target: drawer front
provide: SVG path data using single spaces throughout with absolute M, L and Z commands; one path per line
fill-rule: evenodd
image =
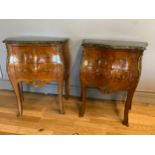
M 20 63 L 27 64 L 48 63 L 61 63 L 61 61 L 62 61 L 59 53 L 60 49 L 59 46 L 55 45 L 47 46 L 43 46 L 40 45 L 36 46 L 14 46 L 12 47 L 13 57 L 13 62 L 16 64 Z
M 48 63 L 44 64 L 18 64 L 14 65 L 15 67 L 15 73 L 17 78 L 20 79 L 24 80 L 25 79 L 34 80 L 32 79 L 44 80 L 49 79 L 53 80 L 51 79 L 56 79 L 60 76 L 62 76 L 63 71 L 63 67 L 62 65 Z
M 35 49 L 33 46 L 12 46 L 13 59 L 13 63 L 18 64 L 18 63 L 22 63 L 26 64 L 27 63 L 31 63 L 35 62 L 35 57 L 34 53 Z
M 62 59 L 61 61 L 60 52 L 60 47 L 58 46 L 54 45 L 52 46 L 38 46 L 36 47 L 37 53 L 37 63 L 61 63 Z
M 124 89 L 125 87 L 129 87 L 128 88 L 132 86 L 131 82 L 138 82 L 139 77 L 141 68 L 140 69 L 141 64 L 140 57 L 141 59 L 141 54 L 140 52 L 136 52 L 125 50 L 116 50 L 97 48 L 86 48 L 84 51 L 83 60 L 81 66 L 81 76 L 83 80 L 87 83 L 97 86 L 105 87 L 109 89 Z

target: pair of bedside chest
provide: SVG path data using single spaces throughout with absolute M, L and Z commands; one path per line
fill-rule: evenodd
M 83 50 L 83 55 L 81 59 L 80 77 L 81 83 L 81 95 L 82 101 L 79 110 L 79 116 L 84 116 L 85 111 L 86 107 L 86 90 L 88 86 L 97 88 L 104 93 L 108 93 L 118 91 L 127 91 L 127 98 L 125 104 L 124 117 L 123 124 L 128 125 L 128 113 L 131 108 L 132 98 L 140 77 L 141 69 L 141 60 L 143 52 L 148 44 L 144 42 L 113 41 L 107 40 L 85 40 L 82 42 Z M 18 116 L 22 115 L 23 108 L 22 107 L 23 98 L 22 85 L 22 81 L 36 88 L 44 85 L 52 81 L 58 81 L 59 110 L 62 115 L 64 112 L 64 107 L 62 99 L 63 86 L 63 82 L 65 82 L 65 97 L 68 98 L 69 96 L 69 84 L 70 64 L 69 43 L 69 39 L 65 38 L 52 38 L 46 37 L 42 38 L 34 37 L 28 38 L 25 37 L 21 38 L 9 38 L 2 41 L 6 44 L 7 50 L 7 69 L 9 77 L 15 92 L 17 98 L 18 108 Z

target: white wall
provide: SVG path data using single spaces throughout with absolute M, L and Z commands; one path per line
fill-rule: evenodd
M 142 75 L 137 90 L 150 91 L 155 92 L 155 20 L 114 20 L 0 20 L 0 63 L 2 70 L 4 79 L 8 79 L 5 67 L 6 59 L 6 51 L 5 46 L 1 41 L 7 37 L 10 37 L 27 35 L 40 36 L 45 36 L 68 37 L 71 39 L 70 43 L 71 55 L 72 59 L 71 74 L 71 85 L 79 85 L 79 65 L 81 57 L 80 43 L 83 38 L 93 38 L 112 39 L 127 40 L 146 41 L 150 44 L 147 49 L 144 53 L 143 60 Z

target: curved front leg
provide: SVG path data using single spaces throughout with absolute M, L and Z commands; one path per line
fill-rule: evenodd
M 63 96 L 62 97 L 63 93 L 63 80 L 59 80 L 58 83 L 58 101 L 59 99 L 58 103 L 59 101 L 59 106 L 60 114 L 64 114 L 65 113 L 64 109 Z
M 133 90 L 129 90 L 127 93 L 127 98 L 125 103 L 124 116 L 123 124 L 127 126 L 128 126 L 128 115 L 129 111 L 131 108 L 132 101 L 135 90 L 136 89 L 131 89 Z
M 23 84 L 21 83 L 17 85 L 19 85 L 20 94 L 22 99 L 23 102 L 24 100 L 23 88 Z
M 80 106 L 79 112 L 79 116 L 82 117 L 84 116 L 86 108 L 86 84 L 85 84 L 81 82 L 81 98 L 82 102 Z
M 17 116 L 21 116 L 23 112 L 22 103 L 22 99 L 20 87 L 18 82 L 14 80 L 11 80 L 12 85 L 14 89 L 16 95 L 18 108 Z
M 65 77 L 65 98 L 68 99 L 70 94 L 69 80 L 69 74 L 66 74 Z

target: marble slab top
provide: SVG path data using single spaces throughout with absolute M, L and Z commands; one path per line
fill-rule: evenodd
M 87 47 L 101 47 L 105 48 L 120 49 L 129 49 L 136 50 L 134 49 L 139 50 L 145 50 L 148 45 L 148 43 L 146 42 L 129 41 L 125 41 L 111 40 L 97 40 L 89 39 L 85 39 L 84 41 L 83 39 L 82 46 Z
M 38 44 L 43 43 L 61 43 L 65 42 L 69 40 L 68 38 L 63 38 L 49 37 L 35 37 L 31 36 L 33 37 L 19 37 L 5 38 L 7 39 L 3 40 L 3 43 L 21 43 L 25 44 L 26 43 L 40 43 Z

